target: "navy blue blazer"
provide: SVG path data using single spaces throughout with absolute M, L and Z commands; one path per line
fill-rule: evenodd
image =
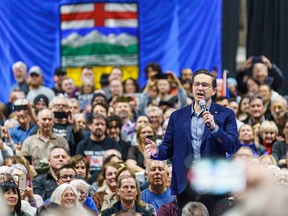
M 192 146 L 191 123 L 191 111 L 192 105 L 189 105 L 172 113 L 162 144 L 157 148 L 159 149 L 157 157 L 150 157 L 157 160 L 165 160 L 173 157 L 173 166 L 172 175 L 171 194 L 177 195 L 184 191 L 188 184 L 187 175 L 190 165 L 192 164 L 194 155 Z M 201 151 L 201 158 L 214 157 L 212 158 L 226 157 L 226 153 L 233 154 L 238 150 L 239 146 L 237 127 L 235 115 L 231 109 L 221 106 L 212 102 L 209 111 L 214 117 L 215 123 L 220 127 L 217 133 L 213 135 L 207 127 L 205 127 L 202 140 Z

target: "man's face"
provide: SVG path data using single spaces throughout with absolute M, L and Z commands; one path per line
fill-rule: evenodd
M 64 183 L 69 183 L 76 178 L 76 172 L 71 168 L 63 168 L 65 169 L 61 169 L 59 173 L 60 178 L 58 180 L 58 185 L 60 185 Z
M 108 123 L 109 126 L 107 128 L 107 132 L 106 130 L 108 137 L 110 137 L 112 139 L 116 140 L 117 142 L 120 137 L 120 127 L 118 126 L 116 121 L 112 121 Z
M 30 122 L 31 119 L 30 118 L 28 114 L 28 111 L 26 110 L 18 110 L 20 111 L 16 111 L 16 114 L 17 120 L 21 126 L 21 124 L 25 124 L 26 122 Z
M 190 69 L 184 69 L 182 70 L 181 79 L 183 81 L 192 81 L 192 70 Z
M 57 170 L 63 166 L 64 165 L 68 164 L 68 158 L 69 158 L 65 150 L 61 148 L 56 148 L 51 151 L 50 156 L 48 160 L 49 165 L 52 169 Z
M 72 79 L 65 79 L 62 83 L 62 90 L 68 94 L 72 93 L 75 87 L 75 85 Z
M 14 77 L 17 83 L 21 83 L 26 82 L 27 78 L 27 72 L 24 68 L 20 67 L 16 68 L 13 71 Z
M 29 83 L 33 86 L 39 86 L 43 83 L 42 82 L 43 79 L 41 75 L 35 73 L 31 73 L 29 77 L 30 77 Z
M 221 101 L 217 101 L 216 103 L 225 107 L 228 107 L 229 106 L 229 102 L 228 99 L 224 99 Z
M 35 104 L 35 108 L 39 111 L 40 111 L 47 108 L 47 106 L 45 102 L 43 101 L 39 101 Z
M 81 78 L 82 80 L 87 79 L 95 81 L 94 80 L 94 74 L 92 69 L 84 68 L 82 71 Z
M 254 64 L 252 72 L 252 77 L 254 78 L 262 84 L 268 76 L 268 72 L 267 68 L 264 64 L 260 63 L 255 63 L 257 64 Z
M 112 80 L 110 83 L 110 88 L 111 94 L 113 97 L 116 96 L 121 96 L 123 92 L 123 89 L 122 84 L 120 80 Z
M 47 110 L 41 112 L 43 113 L 39 116 L 38 123 L 41 131 L 52 131 L 52 130 L 54 123 L 54 119 L 51 111 L 45 111 Z
M 253 141 L 254 137 L 253 130 L 251 126 L 249 125 L 243 125 L 239 130 L 239 140 L 244 143 L 245 142 L 249 142 Z
M 213 79 L 209 75 L 203 74 L 199 74 L 194 77 L 194 81 L 192 89 L 193 91 L 193 95 L 196 102 L 199 103 L 200 100 L 204 100 L 206 101 L 210 100 L 212 96 L 216 93 L 216 88 L 213 89 L 212 85 L 212 81 Z
M 165 165 L 163 161 L 151 161 L 148 165 L 148 169 L 147 178 L 150 185 L 155 186 L 161 186 L 167 182 L 168 178 L 166 169 Z
M 116 79 L 121 81 L 122 79 L 122 71 L 118 68 L 114 68 L 111 72 L 109 76 L 109 81 Z
M 282 101 L 273 101 L 273 103 L 271 105 L 271 113 L 274 119 L 280 119 L 285 118 L 286 110 L 287 109 L 283 103 Z
M 229 108 L 230 108 L 234 111 L 235 115 L 237 115 L 239 108 L 239 104 L 235 101 L 230 101 L 229 104 Z
M 63 98 L 58 98 L 53 105 L 53 111 L 62 112 L 66 112 L 68 109 L 68 102 Z
M 262 100 L 258 98 L 253 100 L 252 100 L 249 105 L 249 112 L 251 116 L 251 117 L 256 118 L 260 118 L 264 115 L 265 111 L 265 108 Z
M 97 104 L 99 105 L 96 105 L 93 109 L 93 113 L 96 114 L 100 114 L 104 116 L 105 117 L 107 117 L 107 112 L 105 108 L 101 105 Z
M 102 119 L 98 118 L 100 119 L 93 119 L 93 121 L 89 126 L 89 130 L 90 128 L 91 132 L 95 137 L 100 138 L 105 135 L 106 126 L 106 122 Z
M 61 86 L 63 79 L 66 78 L 66 74 L 63 73 L 63 74 L 54 75 L 54 82 Z
M 158 129 L 161 125 L 163 121 L 163 115 L 159 114 L 161 113 L 157 111 L 151 111 L 153 112 L 149 112 L 148 115 L 151 124 L 155 130 L 159 130 Z
M 261 85 L 259 88 L 259 92 L 262 97 L 264 101 L 264 102 L 268 102 L 269 101 L 271 96 L 271 92 L 270 88 L 266 85 Z
M 126 202 L 130 203 L 136 200 L 137 192 L 136 181 L 132 178 L 122 179 L 122 184 L 120 188 L 117 188 L 117 194 L 121 202 Z
M 73 114 L 75 114 L 80 113 L 80 109 L 78 103 L 73 101 L 74 102 L 70 102 L 70 104 L 69 108 Z
M 118 115 L 121 119 L 125 119 L 130 117 L 131 113 L 131 108 L 128 102 L 118 102 L 116 105 L 115 109 L 116 115 Z

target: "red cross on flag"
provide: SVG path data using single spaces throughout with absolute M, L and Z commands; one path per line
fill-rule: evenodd
M 61 6 L 61 29 L 64 30 L 79 28 L 104 27 L 109 27 L 113 28 L 118 27 L 131 27 L 133 28 L 138 27 L 138 23 L 137 16 L 138 18 L 137 9 L 137 4 L 132 4 L 110 3 L 91 3 L 87 4 L 67 5 Z

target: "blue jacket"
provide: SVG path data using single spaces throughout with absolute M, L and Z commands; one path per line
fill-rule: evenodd
M 187 174 L 194 157 L 192 145 L 191 124 L 191 105 L 189 105 L 172 113 L 164 138 L 163 143 L 158 148 L 158 156 L 151 158 L 158 160 L 165 160 L 173 157 L 173 166 L 172 175 L 171 194 L 177 195 L 184 191 L 188 184 Z M 226 153 L 233 154 L 239 149 L 239 145 L 236 120 L 234 112 L 230 109 L 219 105 L 212 102 L 209 111 L 214 117 L 215 122 L 219 128 L 217 132 L 213 135 L 206 126 L 202 138 L 201 152 L 201 158 L 220 158 L 226 158 Z

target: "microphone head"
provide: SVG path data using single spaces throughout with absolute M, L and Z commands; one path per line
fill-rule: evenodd
M 204 106 L 205 108 L 206 104 L 206 101 L 205 100 L 201 100 L 199 101 L 199 105 L 200 107 Z

